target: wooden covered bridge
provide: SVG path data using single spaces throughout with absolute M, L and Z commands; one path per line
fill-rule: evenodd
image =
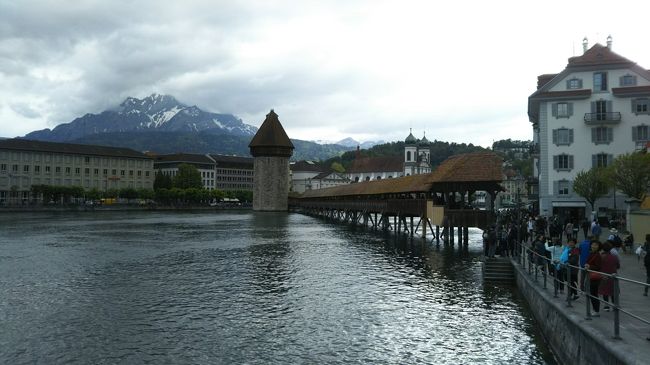
M 289 199 L 289 209 L 307 214 L 317 215 L 353 224 L 359 224 L 376 229 L 390 230 L 411 235 L 419 231 L 423 238 L 427 238 L 427 228 L 433 233 L 434 239 L 454 242 L 454 229 L 458 229 L 458 240 L 467 243 L 469 226 L 485 229 L 494 222 L 495 216 L 493 210 L 478 210 L 468 205 L 469 197 L 478 191 L 487 191 L 493 207 L 497 193 L 504 190 L 500 185 L 502 178 L 502 159 L 492 152 L 478 152 L 452 156 L 446 160 L 432 173 L 374 181 L 362 182 L 322 189 L 307 191 L 300 195 L 292 195 Z

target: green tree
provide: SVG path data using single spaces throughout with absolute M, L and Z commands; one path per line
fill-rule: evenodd
M 163 189 L 161 188 L 167 189 L 171 189 L 172 187 L 172 180 L 170 176 L 166 175 L 164 175 L 161 171 L 157 171 L 155 177 L 153 186 L 154 190 Z
M 579 195 L 587 200 L 591 206 L 592 212 L 595 208 L 595 203 L 600 197 L 605 196 L 608 192 L 609 185 L 607 181 L 607 177 L 604 168 L 593 168 L 587 171 L 580 171 L 576 176 L 573 182 L 573 190 Z
M 333 163 L 332 161 L 330 168 L 335 171 L 341 173 L 345 172 L 345 169 L 341 163 L 334 161 Z
M 197 168 L 195 166 L 188 164 L 180 164 L 178 167 L 178 171 L 177 175 L 173 179 L 173 188 L 185 189 L 194 188 L 201 189 L 203 186 L 201 175 Z
M 619 155 L 608 168 L 608 178 L 611 185 L 631 198 L 642 199 L 644 194 L 647 192 L 650 185 L 650 154 L 643 152 L 637 152 L 629 154 Z

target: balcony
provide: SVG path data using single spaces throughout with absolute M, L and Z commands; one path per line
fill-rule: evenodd
M 621 120 L 621 112 L 603 112 L 601 113 L 586 113 L 584 117 L 585 123 L 589 125 L 614 124 L 618 124 Z

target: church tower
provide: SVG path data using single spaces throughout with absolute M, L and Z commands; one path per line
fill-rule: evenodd
M 253 211 L 288 211 L 289 174 L 289 159 L 293 152 L 294 147 L 282 126 L 276 114 L 272 109 L 249 144 L 250 154 L 254 157 L 253 196 Z
M 417 140 L 412 134 L 412 130 L 410 130 L 409 136 L 405 139 L 404 158 L 404 176 L 408 176 L 412 175 L 417 174 L 417 164 L 418 158 L 417 153 Z
M 430 155 L 430 143 L 427 139 L 425 134 L 422 139 L 418 143 L 418 174 L 425 174 L 431 172 Z

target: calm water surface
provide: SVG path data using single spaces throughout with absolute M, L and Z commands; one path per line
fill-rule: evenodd
M 554 364 L 522 298 L 511 288 L 482 285 L 479 257 L 481 250 L 479 231 L 472 231 L 469 248 L 461 249 L 372 232 L 297 214 L 238 212 L 200 213 L 98 212 L 81 214 L 22 213 L 0 214 L 0 364 L 62 363 L 95 364 L 129 363 L 273 364 L 302 363 L 441 364 Z

